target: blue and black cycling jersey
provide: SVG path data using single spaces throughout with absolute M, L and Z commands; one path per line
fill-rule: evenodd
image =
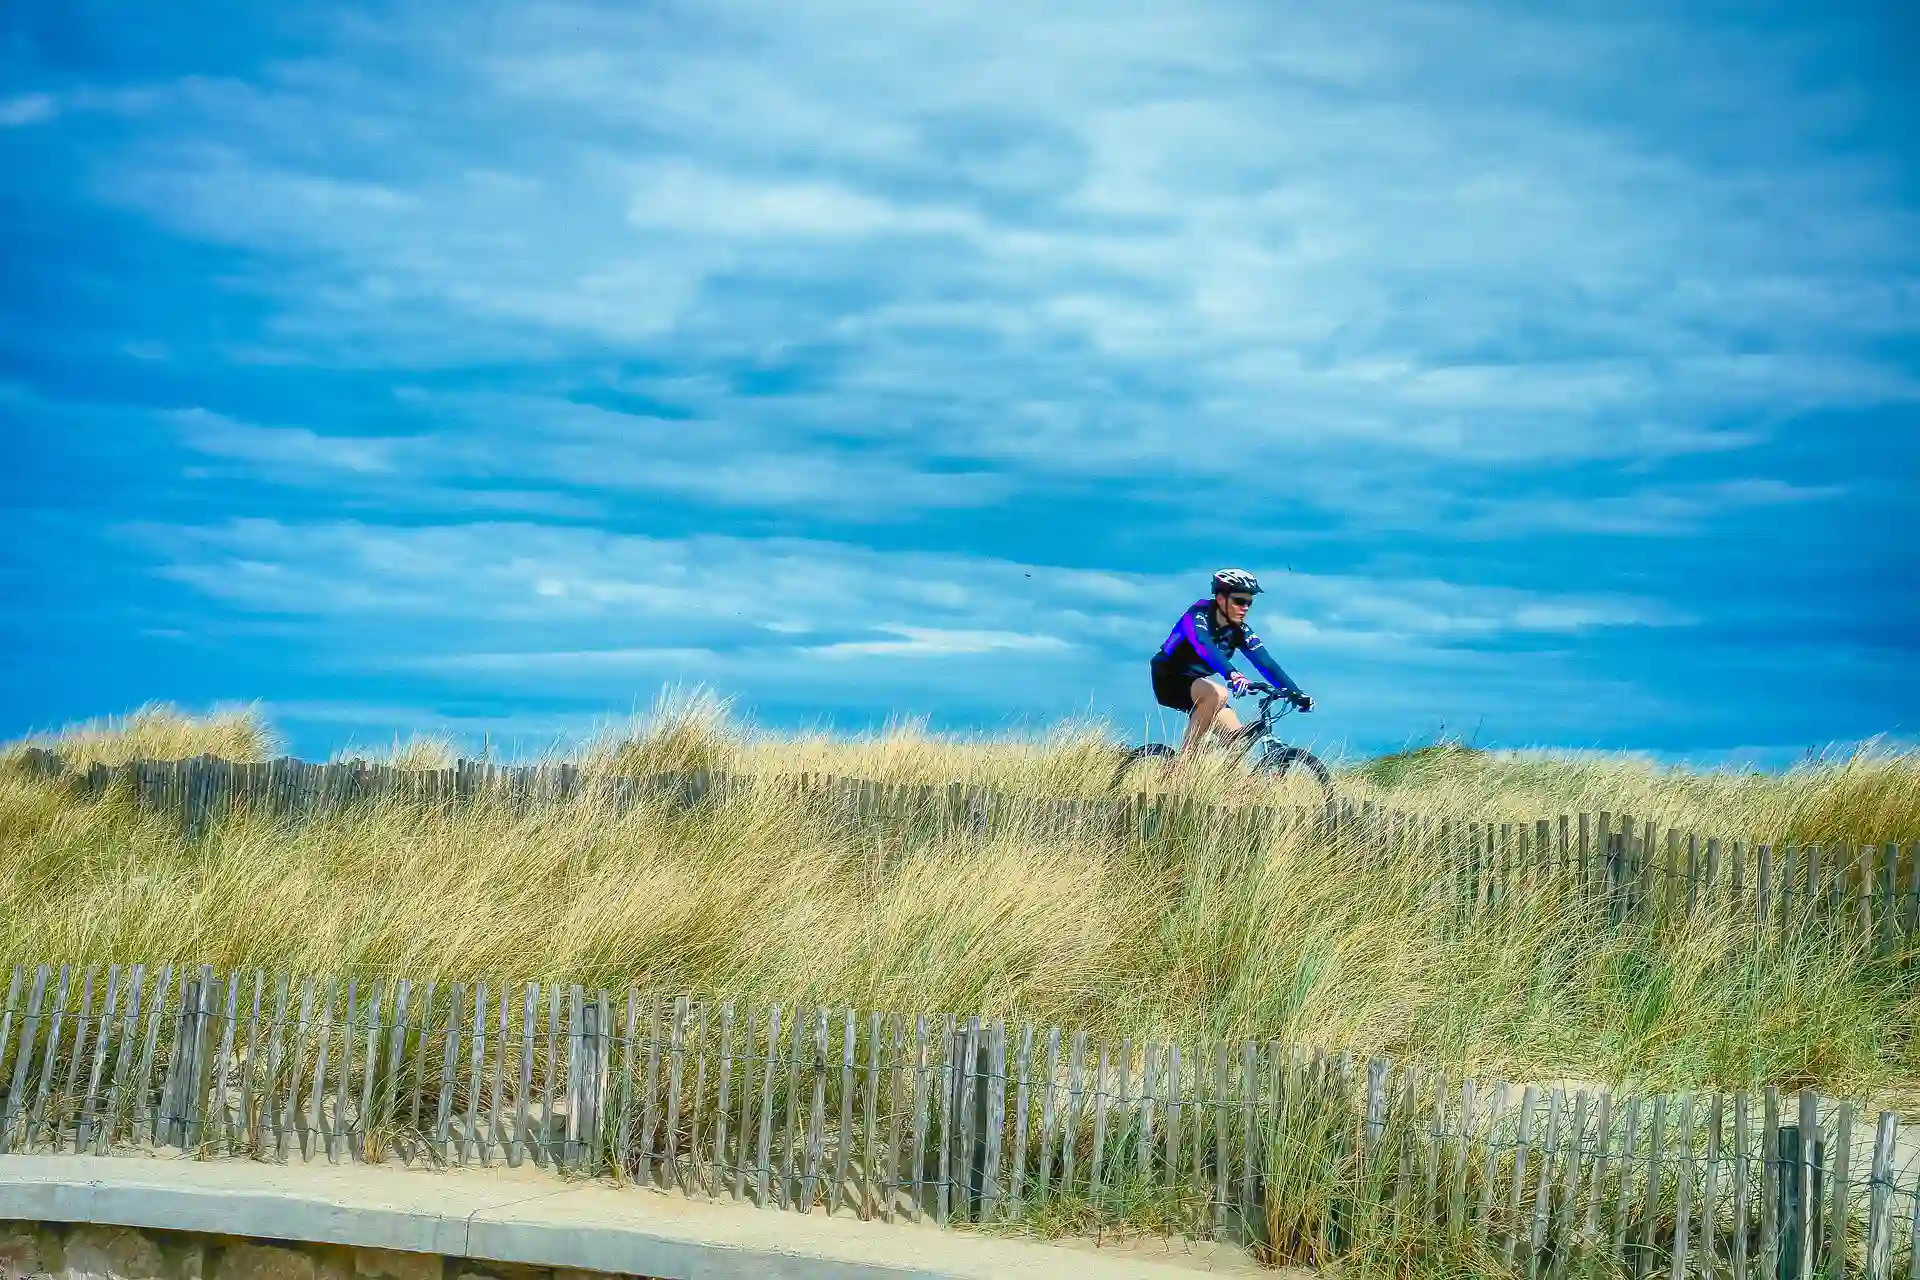
M 1298 691 L 1297 687 L 1273 659 L 1257 635 L 1245 625 L 1216 621 L 1212 599 L 1201 599 L 1188 608 L 1151 661 L 1156 675 L 1179 675 L 1193 680 L 1215 674 L 1224 680 L 1234 674 L 1231 659 L 1236 652 L 1242 652 L 1266 682 L 1283 691 Z

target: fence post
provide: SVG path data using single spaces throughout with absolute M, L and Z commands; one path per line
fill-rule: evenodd
M 993 1077 L 991 1026 L 982 1034 L 976 1019 L 970 1019 L 967 1027 L 955 1031 L 955 1063 L 968 1063 L 965 1069 L 954 1072 L 954 1128 L 963 1145 L 958 1153 L 961 1157 L 962 1203 L 957 1207 L 962 1220 L 981 1221 L 988 1194 L 986 1179 L 987 1131 L 989 1112 L 989 1083 Z M 970 1073 L 972 1078 L 963 1082 L 962 1077 Z
M 1778 1169 L 1777 1198 L 1774 1207 L 1774 1220 L 1778 1225 L 1777 1263 L 1773 1280 L 1803 1280 L 1800 1266 L 1803 1194 L 1801 1183 L 1800 1133 L 1798 1125 L 1781 1125 L 1778 1131 L 1775 1151 L 1770 1154 Z
M 194 985 L 193 996 L 186 1008 L 186 1038 L 180 1075 L 180 1095 L 176 1105 L 176 1124 L 180 1139 L 179 1145 L 185 1148 L 197 1146 L 201 1141 L 209 1071 L 208 1052 L 213 1022 L 215 985 L 212 967 L 204 966 Z

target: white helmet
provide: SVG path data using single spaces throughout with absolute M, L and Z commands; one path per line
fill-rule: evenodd
M 1223 593 L 1260 594 L 1261 588 L 1256 577 L 1246 570 L 1235 568 L 1224 568 L 1213 574 L 1212 583 L 1213 594 Z

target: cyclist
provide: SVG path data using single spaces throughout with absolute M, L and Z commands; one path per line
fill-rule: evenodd
M 1225 739 L 1241 729 L 1239 719 L 1227 704 L 1228 696 L 1244 694 L 1250 681 L 1232 667 L 1230 659 L 1239 650 L 1267 681 L 1301 711 L 1311 711 L 1313 703 L 1280 668 L 1245 621 L 1254 596 L 1262 591 L 1255 576 L 1243 569 L 1221 569 L 1211 578 L 1212 598 L 1199 600 L 1190 605 L 1151 661 L 1152 685 L 1159 705 L 1191 714 L 1180 755 L 1186 756 L 1201 744 L 1210 729 Z

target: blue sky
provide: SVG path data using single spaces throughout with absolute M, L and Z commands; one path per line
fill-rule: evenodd
M 1488 743 L 1790 756 L 1812 745 L 1915 732 L 1920 706 L 1920 174 L 1912 125 L 1920 39 L 1899 6 L 1404 4 L 1055 4 L 1032 9 L 881 4 L 164 4 L 140 12 L 83 0 L 24 0 L 0 13 L 0 586 L 0 735 L 164 701 L 258 700 L 306 756 L 415 729 L 535 746 L 648 704 L 664 683 L 707 683 L 763 724 L 862 727 L 902 714 L 944 730 L 1032 728 L 1092 712 L 1136 733 L 1152 718 L 1145 659 L 1215 565 L 1243 564 L 1269 585 L 1254 621 L 1321 710 L 1304 725 L 1322 745 L 1373 751 L 1454 732 Z

